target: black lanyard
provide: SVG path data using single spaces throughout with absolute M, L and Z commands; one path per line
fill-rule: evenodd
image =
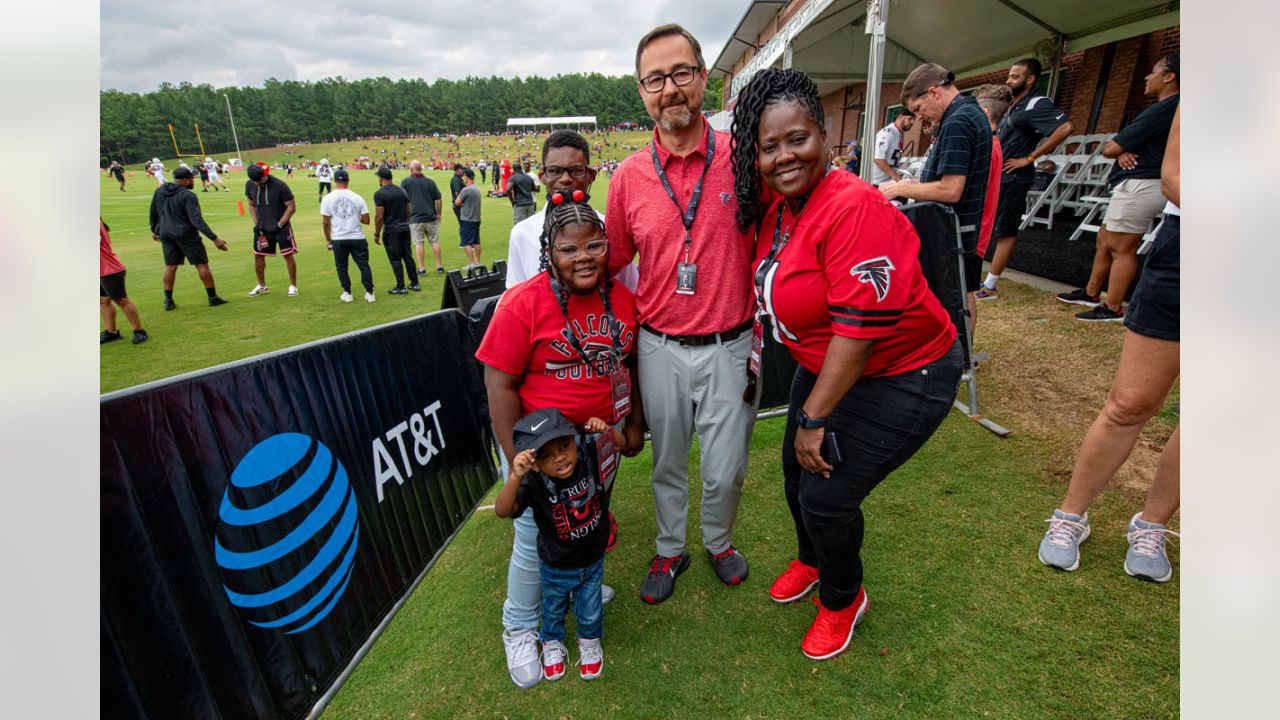
M 603 368 L 595 364 L 586 353 L 573 327 L 567 312 L 567 302 L 565 313 L 566 334 L 569 342 L 582 359 L 585 365 L 589 367 L 595 367 L 598 372 L 605 374 L 615 371 L 621 367 L 622 340 L 621 335 L 621 324 L 607 308 L 603 288 L 597 287 L 604 308 L 603 321 L 607 324 L 613 343 L 613 348 L 609 355 Z M 551 281 L 551 291 L 558 296 L 563 290 L 559 280 L 552 276 Z
M 658 157 L 656 139 L 651 145 L 651 155 L 656 173 L 661 182 L 666 193 L 681 214 L 681 218 L 685 231 L 684 239 L 685 257 L 685 263 L 689 260 L 691 244 L 691 230 L 698 207 L 704 179 L 712 163 L 715 149 L 715 131 L 707 127 L 707 147 L 704 167 L 699 179 L 695 186 L 687 209 L 682 209 L 666 174 Z
M 807 202 L 807 198 L 793 219 L 790 230 L 785 233 L 781 232 L 786 202 L 785 198 L 779 203 L 775 225 L 774 235 L 769 254 L 764 259 L 756 272 L 754 280 L 759 299 L 763 300 L 764 294 L 764 287 L 767 277 L 772 265 L 776 263 L 779 255 L 789 242 L 793 231 L 798 223 L 800 216 Z

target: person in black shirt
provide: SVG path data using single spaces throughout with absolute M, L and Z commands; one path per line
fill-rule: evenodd
M 1116 159 L 1107 180 L 1112 190 L 1106 214 L 1097 235 L 1096 250 L 1090 277 L 1086 287 L 1057 295 L 1060 301 L 1092 307 L 1076 316 L 1081 321 L 1119 322 L 1124 319 L 1122 305 L 1138 268 L 1137 250 L 1151 223 L 1164 209 L 1165 200 L 1160 191 L 1160 169 L 1174 115 L 1179 102 L 1180 53 L 1174 52 L 1157 61 L 1145 79 L 1145 95 L 1158 99 L 1102 147 L 1101 155 Z M 1105 303 L 1100 296 L 1104 285 L 1108 291 Z
M 116 180 L 119 183 L 121 191 L 125 191 L 125 176 L 123 168 L 118 162 L 113 160 L 110 165 L 108 171 Z
M 409 290 L 419 291 L 418 272 L 413 257 L 409 225 L 409 197 L 405 190 L 393 183 L 391 170 L 385 166 L 375 171 L 381 188 L 374 193 L 375 215 L 375 243 L 382 241 L 396 278 L 396 286 L 388 293 L 399 295 L 407 294 Z M 410 286 L 405 288 L 405 275 L 409 278 Z
M 980 300 L 997 300 L 996 283 L 1011 258 L 1026 208 L 1028 192 L 1035 175 L 1034 165 L 1037 159 L 1051 152 L 1072 133 L 1074 126 L 1066 114 L 1055 105 L 1051 99 L 1036 92 L 1035 87 L 1043 70 L 1039 60 L 1028 58 L 1015 63 L 1011 68 L 1005 83 L 1014 94 L 1014 102 L 999 125 L 998 132 L 1004 159 L 1000 196 L 993 233 L 996 244 L 989 273 L 975 297 Z
M 424 244 L 430 243 L 437 266 L 436 270 L 439 275 L 444 273 L 438 234 L 442 201 L 442 196 L 434 180 L 422 174 L 422 163 L 416 159 L 409 163 L 410 175 L 402 180 L 400 186 L 409 195 L 410 209 L 409 229 L 419 270 L 418 275 L 425 275 Z
M 461 225 L 461 208 L 456 203 L 457 198 L 465 185 L 463 178 L 463 166 L 459 163 L 453 164 L 454 175 L 450 181 L 451 196 L 452 207 L 456 217 Z
M 293 256 L 297 251 L 297 243 L 290 221 L 296 210 L 296 201 L 289 185 L 280 179 L 270 176 L 270 168 L 258 162 L 248 168 L 245 189 L 250 214 L 253 220 L 252 246 L 257 284 L 247 295 L 254 297 L 267 293 L 269 289 L 265 277 L 265 257 L 280 255 L 284 258 L 289 279 L 288 297 L 298 296 L 296 263 Z
M 188 261 L 194 266 L 205 287 L 210 307 L 225 304 L 226 300 L 217 295 L 214 279 L 208 265 L 208 256 L 199 235 L 203 234 L 211 240 L 220 251 L 228 251 L 227 243 L 218 236 L 203 219 L 197 197 L 190 191 L 194 185 L 194 174 L 188 168 L 179 168 L 173 173 L 174 181 L 164 183 L 155 190 L 150 207 L 150 225 L 154 241 L 161 243 L 165 266 L 163 276 L 164 310 L 176 309 L 172 294 L 178 266 Z
M 513 165 L 513 173 L 507 182 L 507 195 L 513 206 L 513 225 L 535 214 L 536 210 L 535 194 L 536 190 L 536 181 L 530 176 L 524 173 L 524 168 L 519 162 Z
M 578 443 L 578 431 L 557 408 L 539 410 L 518 420 L 512 431 L 514 451 L 509 477 L 495 500 L 495 513 L 502 518 L 517 517 L 531 507 L 538 530 L 538 554 L 540 559 L 543 660 L 544 679 L 556 680 L 563 676 L 566 656 L 564 619 L 572 593 L 577 623 L 582 678 L 589 680 L 599 676 L 604 666 L 600 644 L 603 628 L 601 593 L 604 556 L 609 534 L 608 511 L 609 497 L 590 449 L 591 435 L 583 436 Z M 621 432 L 594 416 L 583 427 L 589 433 L 611 432 L 616 447 L 626 444 Z

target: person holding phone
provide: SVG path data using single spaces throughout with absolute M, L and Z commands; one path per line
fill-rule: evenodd
M 754 277 L 758 306 L 771 318 L 774 335 L 797 360 L 782 451 L 785 493 L 798 538 L 798 555 L 773 583 L 769 594 L 778 603 L 796 602 L 820 584 L 819 612 L 800 646 L 807 658 L 825 661 L 848 648 L 856 625 L 868 607 L 860 555 L 864 526 L 861 503 L 880 482 L 906 461 L 928 440 L 949 411 L 959 385 L 962 357 L 955 327 L 926 283 L 917 258 L 921 242 L 909 221 L 869 183 L 847 172 L 828 171 L 823 107 L 814 82 L 799 71 L 768 69 L 755 76 L 739 97 L 732 131 L 738 227 L 759 227 Z M 766 209 L 762 184 L 781 196 Z

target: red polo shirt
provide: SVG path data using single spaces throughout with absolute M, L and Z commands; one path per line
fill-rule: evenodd
M 113 251 L 108 230 L 104 222 L 100 219 L 100 276 L 103 277 L 123 271 L 125 268 Z
M 671 201 L 656 173 L 648 146 L 622 161 L 611 180 L 605 216 L 606 232 L 610 242 L 610 272 L 617 273 L 639 253 L 639 282 L 635 293 L 639 322 L 664 333 L 701 335 L 728 330 L 751 319 L 754 309 L 750 270 L 754 246 L 752 237 L 737 230 L 737 207 L 731 163 L 730 134 L 716 132 L 714 157 L 703 184 L 700 203 L 691 230 L 690 262 L 697 264 L 696 292 L 693 296 L 675 293 L 678 263 L 684 262 L 684 229 L 681 219 L 705 166 L 708 125 L 705 121 L 702 143 L 687 156 L 675 156 L 660 145 L 656 130 L 652 141 L 681 209 Z
M 828 172 L 812 193 L 798 220 L 787 207 L 781 224 L 785 232 L 794 225 L 789 243 L 782 249 L 766 280 L 762 305 L 772 319 L 775 335 L 806 370 L 819 374 L 833 335 L 875 341 L 861 377 L 866 378 L 904 373 L 944 357 L 956 339 L 956 329 L 926 283 L 918 261 L 920 241 L 910 222 L 872 186 L 848 172 Z M 768 255 L 773 241 L 777 203 L 767 212 L 760 234 L 756 266 Z
M 994 227 L 994 219 L 999 200 L 1000 180 L 1003 164 L 1002 148 L 998 137 L 993 137 L 992 156 L 978 243 L 976 250 L 977 257 L 981 259 L 985 257 L 992 235 Z M 977 288 L 969 288 L 972 293 Z

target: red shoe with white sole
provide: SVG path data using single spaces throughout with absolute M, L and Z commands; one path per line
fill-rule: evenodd
M 817 603 L 819 607 L 818 614 L 802 642 L 802 652 L 812 660 L 826 660 L 837 656 L 847 649 L 853 637 L 854 629 L 865 613 L 868 603 L 864 590 L 860 588 L 855 601 L 845 609 L 838 611 L 832 611 Z
M 790 561 L 787 569 L 775 580 L 769 591 L 770 597 L 776 602 L 785 604 L 794 602 L 802 598 L 818 585 L 819 579 L 819 572 L 817 568 L 803 563 L 798 559 Z
M 543 676 L 546 681 L 554 681 L 564 677 L 567 652 L 566 648 L 560 641 L 550 640 L 543 643 L 542 656 Z
M 594 639 L 578 639 L 580 673 L 582 680 L 592 680 L 600 677 L 603 671 L 604 659 L 599 637 Z

